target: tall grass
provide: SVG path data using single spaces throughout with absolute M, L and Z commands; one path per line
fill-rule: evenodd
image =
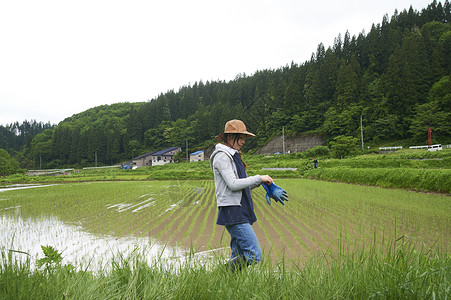
M 342 182 L 370 185 L 392 188 L 397 188 L 412 189 L 424 191 L 431 191 L 451 193 L 451 169 L 418 169 L 384 168 L 322 168 L 320 169 L 311 170 L 304 175 L 307 177 L 328 180 L 336 180 Z
M 211 261 L 204 262 L 191 255 L 182 264 L 163 267 L 156 259 L 154 264 L 147 264 L 138 251 L 128 257 L 117 256 L 111 263 L 111 271 L 96 274 L 59 265 L 50 272 L 31 269 L 29 262 L 22 263 L 16 262 L 6 250 L 2 252 L 2 261 L 0 265 L 0 299 L 197 299 L 369 299 L 449 299 L 451 288 L 451 260 L 449 255 L 432 248 L 422 248 L 404 236 L 396 240 L 387 241 L 384 247 L 378 248 L 370 244 L 367 248 L 344 251 L 335 256 L 325 254 L 316 256 L 300 265 L 293 264 L 282 257 L 278 262 L 274 263 L 269 259 L 236 273 L 232 273 L 223 266 L 224 257 L 218 256 Z

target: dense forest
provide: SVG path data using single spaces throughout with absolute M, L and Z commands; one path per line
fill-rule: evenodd
M 26 120 L 21 123 L 17 122 L 10 124 L 6 126 L 0 126 L 0 148 L 1 148 L 11 153 L 16 153 L 24 149 L 24 147 L 30 147 L 31 142 L 34 137 L 38 134 L 42 132 L 47 129 L 54 129 L 55 125 L 48 123 L 39 122 L 35 120 L 28 121 Z
M 214 136 L 221 132 L 226 121 L 233 118 L 243 119 L 249 130 L 257 134 L 257 138 L 248 141 L 245 150 L 254 149 L 263 145 L 274 136 L 281 134 L 282 126 L 288 135 L 318 133 L 327 142 L 338 136 L 359 137 L 361 116 L 365 140 L 374 143 L 408 139 L 414 143 L 426 144 L 428 127 L 432 128 L 434 142 L 451 143 L 451 43 L 450 4 L 448 0 L 443 3 L 434 1 L 420 12 L 411 8 L 383 17 L 381 24 L 374 24 L 368 33 L 362 32 L 357 36 L 350 36 L 349 32 L 337 36 L 332 46 L 319 45 L 309 61 L 299 64 L 294 62 L 278 69 L 257 70 L 254 75 L 238 74 L 235 79 L 228 82 L 223 81 L 199 82 L 163 93 L 148 102 L 138 103 L 120 103 L 95 107 L 65 119 L 56 126 L 34 123 L 32 132 L 18 124 L 0 128 L 0 147 L 19 158 L 23 168 L 44 168 L 92 164 L 96 156 L 99 163 L 108 164 L 118 163 L 146 152 L 172 146 L 184 147 L 188 141 L 190 150 L 212 145 Z

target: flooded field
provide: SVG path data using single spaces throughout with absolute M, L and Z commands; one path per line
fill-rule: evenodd
M 117 237 L 106 234 L 95 234 L 82 229 L 81 222 L 71 223 L 64 222 L 54 215 L 41 215 L 40 211 L 36 209 L 36 215 L 30 215 L 26 218 L 22 217 L 22 205 L 0 207 L 0 242 L 1 250 L 12 251 L 12 256 L 22 262 L 29 258 L 33 268 L 36 267 L 36 261 L 44 256 L 41 247 L 49 245 L 58 250 L 63 256 L 62 264 L 70 264 L 84 270 L 99 272 L 107 270 L 111 265 L 111 261 L 119 256 L 127 257 L 138 251 L 141 257 L 146 257 L 149 264 L 154 264 L 156 259 L 161 263 L 177 263 L 181 261 L 187 252 L 179 247 L 171 247 L 150 237 L 123 236 Z M 44 188 L 55 186 L 55 184 L 46 185 L 34 184 L 0 185 L 0 193 L 29 189 Z M 120 204 L 112 205 L 107 209 L 117 208 L 118 210 L 127 209 Z M 11 198 L 0 198 L 0 201 L 7 201 Z M 143 209 L 145 205 L 135 209 Z
M 39 184 L 12 184 L 10 185 L 0 185 L 0 193 L 3 192 L 8 191 L 25 189 L 34 188 L 45 187 L 54 185 L 56 184 L 49 184 L 45 185 Z
M 41 246 L 51 246 L 63 253 L 63 262 L 92 270 L 102 270 L 109 261 L 119 253 L 126 256 L 137 249 L 151 262 L 157 258 L 169 262 L 176 262 L 189 252 L 201 255 L 208 253 L 221 253 L 228 255 L 229 238 L 223 227 L 215 225 L 217 210 L 214 195 L 214 182 L 210 180 L 194 181 L 97 182 L 38 186 L 11 186 L 0 189 L 0 244 L 3 250 L 14 250 L 29 253 L 32 262 L 43 256 Z M 284 206 L 274 203 L 269 207 L 264 198 L 264 188 L 258 188 L 253 191 L 257 220 L 254 227 L 264 252 L 275 259 L 284 256 L 291 261 L 301 261 L 325 252 L 333 255 L 341 251 L 349 251 L 370 245 L 386 245 L 387 240 L 394 240 L 402 236 L 426 247 L 438 247 L 447 253 L 450 249 L 451 221 L 450 197 L 446 195 L 436 195 L 353 185 L 297 179 L 284 179 L 277 182 L 290 193 L 290 201 Z M 28 255 L 15 252 L 15 257 L 22 258 Z
M 77 266 L 81 269 L 97 272 L 108 270 L 114 257 L 122 256 L 127 257 L 138 249 L 142 257 L 148 258 L 148 263 L 152 264 L 157 257 L 165 262 L 175 261 L 183 257 L 183 251 L 168 247 L 149 238 L 123 237 L 118 238 L 106 235 L 95 235 L 84 231 L 81 226 L 66 224 L 55 217 L 28 218 L 23 220 L 19 213 L 15 216 L 5 215 L 0 216 L 0 244 L 7 250 L 21 251 L 12 253 L 19 261 L 24 261 L 29 257 L 33 269 L 37 260 L 43 257 L 41 246 L 50 245 L 61 253 L 63 257 L 62 263 Z

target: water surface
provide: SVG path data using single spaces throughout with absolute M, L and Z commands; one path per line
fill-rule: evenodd
M 79 269 L 97 272 L 108 271 L 112 260 L 119 252 L 122 257 L 128 257 L 134 251 L 142 254 L 149 264 L 154 264 L 157 257 L 160 262 L 178 261 L 184 254 L 182 250 L 165 246 L 147 237 L 114 237 L 106 235 L 96 235 L 83 231 L 82 227 L 74 224 L 66 224 L 54 216 L 35 218 L 22 218 L 19 213 L 21 208 L 11 207 L 12 213 L 0 215 L 0 246 L 2 251 L 14 250 L 28 253 L 29 255 L 13 251 L 13 257 L 21 261 L 25 261 L 28 255 L 33 269 L 36 267 L 36 260 L 45 257 L 40 246 L 51 246 L 62 253 L 63 259 L 62 264 L 71 264 Z

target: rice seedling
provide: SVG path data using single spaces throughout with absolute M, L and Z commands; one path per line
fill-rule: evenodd
M 269 207 L 264 199 L 264 191 L 261 187 L 253 191 L 258 220 L 254 226 L 261 245 L 275 261 L 283 255 L 288 259 L 303 261 L 319 253 L 327 252 L 334 256 L 343 252 L 362 248 L 372 240 L 380 244 L 401 234 L 417 240 L 427 246 L 437 247 L 448 253 L 450 246 L 450 234 L 451 230 L 449 196 L 344 184 L 301 179 L 280 179 L 276 181 L 290 193 L 290 201 L 284 206 L 274 204 Z M 217 211 L 214 196 L 214 185 L 212 180 L 176 181 L 98 182 L 62 184 L 30 189 L 3 191 L 0 212 L 3 218 L 11 218 L 1 224 L 12 222 L 8 228 L 22 228 L 24 223 L 32 224 L 32 220 L 48 219 L 52 225 L 55 219 L 67 225 L 75 226 L 82 231 L 98 237 L 146 239 L 171 246 L 176 246 L 201 252 L 229 247 L 223 227 L 215 225 Z M 44 234 L 51 231 L 50 227 L 39 226 L 32 235 L 39 236 L 41 241 L 58 249 L 77 252 L 77 242 L 82 237 L 73 237 L 69 246 L 51 245 L 52 238 L 47 239 Z M 8 234 L 5 243 L 22 234 L 20 230 Z M 40 251 L 41 243 L 36 243 L 35 253 Z M 17 246 L 16 250 L 29 251 Z M 97 257 L 86 253 L 86 257 Z

